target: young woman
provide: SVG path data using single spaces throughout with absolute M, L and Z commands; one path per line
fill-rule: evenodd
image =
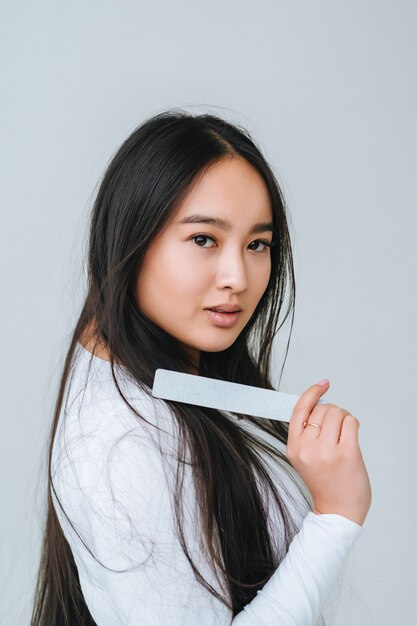
M 301 395 L 289 424 L 154 398 L 151 393 L 156 368 L 163 368 L 271 389 L 270 361 L 273 338 L 294 307 L 295 286 L 291 246 L 283 197 L 273 173 L 247 131 L 212 115 L 194 115 L 178 110 L 158 114 L 138 127 L 119 149 L 105 172 L 92 212 L 88 256 L 88 292 L 70 343 L 61 381 L 50 438 L 47 522 L 31 625 L 159 625 L 312 626 L 321 622 L 325 607 L 355 540 L 359 537 L 371 502 L 371 487 L 358 443 L 358 420 L 337 405 L 316 403 L 329 387 L 328 380 L 312 385 Z

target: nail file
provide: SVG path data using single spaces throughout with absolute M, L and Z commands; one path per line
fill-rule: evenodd
M 210 408 L 286 422 L 290 421 L 293 410 L 300 396 L 253 386 L 159 368 L 155 372 L 152 395 L 157 398 L 181 402 Z M 317 404 L 323 404 L 325 400 L 318 400 Z

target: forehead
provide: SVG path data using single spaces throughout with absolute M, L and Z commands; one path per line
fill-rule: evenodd
M 192 213 L 199 213 L 223 219 L 224 223 L 217 226 L 231 227 L 238 220 L 253 221 L 272 220 L 272 211 L 270 199 L 267 187 L 260 173 L 249 163 L 243 158 L 235 156 L 231 158 L 224 158 L 213 164 L 201 175 L 197 177 L 191 188 L 177 209 L 174 222 L 178 223 Z

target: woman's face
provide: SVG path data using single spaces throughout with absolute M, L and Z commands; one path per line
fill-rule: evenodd
M 212 352 L 223 351 L 232 345 L 251 317 L 268 283 L 271 270 L 270 249 L 263 242 L 271 243 L 272 237 L 272 211 L 267 187 L 259 173 L 243 158 L 234 156 L 222 159 L 210 167 L 189 193 L 169 222 L 147 250 L 136 287 L 136 298 L 139 309 L 157 325 L 179 340 L 198 364 L 201 351 Z M 213 307 L 220 307 L 225 304 L 237 305 L 241 312 L 234 314 L 214 314 L 207 310 Z M 222 223 L 209 223 L 208 220 L 222 220 Z

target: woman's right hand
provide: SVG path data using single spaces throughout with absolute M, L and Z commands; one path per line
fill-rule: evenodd
M 328 381 L 324 386 L 317 384 L 311 386 L 301 395 L 293 411 L 289 426 L 286 456 L 309 490 L 313 499 L 315 514 L 335 513 L 344 516 L 361 525 L 363 524 L 369 510 L 372 496 L 370 482 L 358 441 L 359 421 L 346 410 L 333 404 L 315 404 L 329 388 Z M 319 424 L 321 428 L 314 426 L 303 427 L 303 421 Z

